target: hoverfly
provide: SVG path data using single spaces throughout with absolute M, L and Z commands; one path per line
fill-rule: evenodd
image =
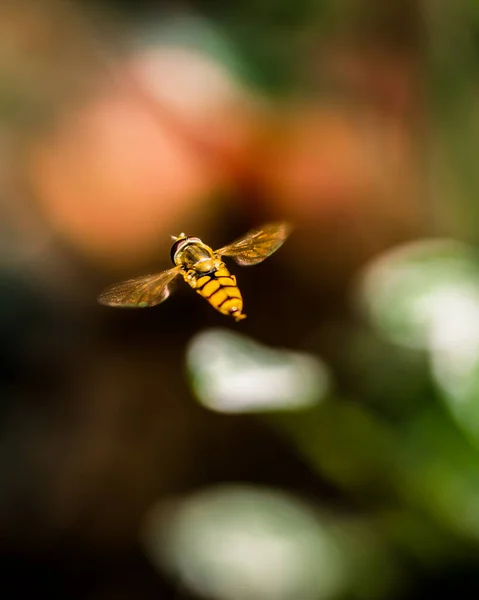
M 240 266 L 249 266 L 258 264 L 278 250 L 290 233 L 291 229 L 287 223 L 271 223 L 250 231 L 244 236 L 230 244 L 214 251 L 200 239 L 196 237 L 190 237 L 183 233 L 176 237 L 172 236 L 174 241 L 170 253 L 171 259 L 175 267 L 156 274 L 139 277 L 115 284 L 105 289 L 97 299 L 101 304 L 117 307 L 142 308 L 158 305 L 170 296 L 175 278 L 181 274 L 185 281 L 223 315 L 230 316 L 237 322 L 247 317 L 243 312 L 243 300 L 234 275 L 230 273 L 222 259 L 223 256 L 231 257 Z

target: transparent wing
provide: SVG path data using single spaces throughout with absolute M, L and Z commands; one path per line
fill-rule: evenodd
M 255 265 L 261 262 L 278 250 L 290 234 L 292 228 L 288 223 L 281 222 L 267 224 L 259 228 L 249 231 L 246 235 L 230 244 L 217 250 L 216 254 L 223 256 L 231 256 L 240 266 L 248 266 Z
M 109 306 L 131 308 L 140 308 L 154 306 L 166 300 L 172 291 L 172 283 L 175 278 L 180 272 L 180 268 L 176 267 L 156 274 L 144 276 L 132 279 L 112 285 L 105 289 L 98 298 L 98 303 Z

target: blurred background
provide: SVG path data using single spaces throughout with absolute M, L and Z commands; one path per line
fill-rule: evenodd
M 479 168 L 479 5 L 475 2 L 408 0 L 245 0 L 241 2 L 142 0 L 18 0 L 0 3 L 0 567 L 3 598 L 30 593 L 50 599 L 366 600 L 435 598 L 440 593 L 475 599 L 479 592 Z M 291 221 L 296 230 L 279 252 L 257 267 L 243 269 L 230 264 L 243 293 L 248 320 L 238 324 L 223 318 L 183 285 L 160 307 L 135 311 L 101 307 L 95 299 L 106 284 L 169 268 L 170 235 L 185 231 L 218 248 L 269 219 Z

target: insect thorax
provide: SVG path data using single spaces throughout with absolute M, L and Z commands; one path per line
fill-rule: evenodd
M 174 264 L 181 267 L 186 271 L 192 270 L 200 274 L 205 274 L 215 271 L 217 261 L 212 249 L 201 241 L 199 238 L 186 238 L 175 242 L 171 250 L 171 254 Z

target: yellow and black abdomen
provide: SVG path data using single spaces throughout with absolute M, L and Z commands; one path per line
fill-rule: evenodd
M 242 313 L 243 305 L 243 301 L 240 290 L 236 284 L 236 280 L 235 276 L 231 275 L 226 267 L 223 266 L 212 273 L 199 276 L 196 280 L 196 291 L 203 297 L 217 310 L 224 315 L 231 316 L 238 321 L 247 317 Z

